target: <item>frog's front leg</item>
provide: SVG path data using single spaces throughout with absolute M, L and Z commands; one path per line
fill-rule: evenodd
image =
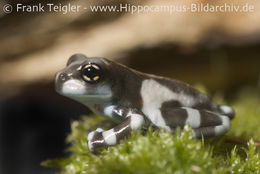
M 111 107 L 104 113 L 112 117 L 121 117 L 122 122 L 118 125 L 115 127 L 111 129 L 106 131 L 102 131 L 101 129 L 97 129 L 97 130 L 90 133 L 89 132 L 88 139 L 88 145 L 91 152 L 95 152 L 95 149 L 99 147 L 116 145 L 122 139 L 131 133 L 132 130 L 136 130 L 141 128 L 146 125 L 145 124 L 145 119 L 144 115 L 140 111 L 133 109 L 126 108 L 116 107 L 113 106 L 112 110 Z

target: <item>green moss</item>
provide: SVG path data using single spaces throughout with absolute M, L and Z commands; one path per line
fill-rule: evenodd
M 68 150 L 72 153 L 69 157 L 62 159 L 54 159 L 43 162 L 43 165 L 50 167 L 57 167 L 61 169 L 61 174 L 67 174 L 88 173 L 93 174 L 114 173 L 112 174 L 131 173 L 156 173 L 160 174 L 175 173 L 179 174 L 200 173 L 245 173 L 260 174 L 260 161 L 259 154 L 254 143 L 253 139 L 249 141 L 247 146 L 243 146 L 227 143 L 224 138 L 217 140 L 210 140 L 205 143 L 200 140 L 192 139 L 190 127 L 186 126 L 184 131 L 179 130 L 173 135 L 164 130 L 151 131 L 151 129 L 144 135 L 140 132 L 133 132 L 129 138 L 121 141 L 119 145 L 101 149 L 99 155 L 94 155 L 88 151 L 87 136 L 86 130 L 90 128 L 104 118 L 96 116 L 94 117 L 82 117 L 82 120 L 72 122 L 72 133 L 67 137 L 67 142 L 72 144 Z M 233 122 L 233 127 L 228 136 L 234 136 L 246 139 L 255 138 L 260 138 L 260 129 L 258 125 L 260 122 L 260 100 L 257 91 L 251 90 L 243 90 L 238 96 L 233 104 L 237 113 L 236 117 Z M 214 99 L 224 102 L 222 97 L 219 96 Z
M 260 172 L 260 158 L 259 153 L 256 153 L 256 147 L 253 140 L 251 139 L 248 143 L 248 149 L 245 149 L 244 152 L 246 155 L 246 157 L 243 161 L 239 155 L 237 155 L 237 151 L 236 147 L 232 150 L 231 155 L 231 156 L 228 161 L 231 168 L 232 173 L 242 173 L 240 174 L 249 173 L 254 173 L 259 174 Z
M 232 128 L 230 134 L 239 137 L 251 138 L 251 137 L 255 139 L 260 140 L 260 95 L 259 90 L 248 88 L 239 93 L 233 105 L 236 112 L 236 117 L 232 122 Z

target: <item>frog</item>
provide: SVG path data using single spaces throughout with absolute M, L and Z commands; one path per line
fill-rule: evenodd
M 99 128 L 90 132 L 87 137 L 88 147 L 91 152 L 95 153 L 98 148 L 102 147 L 113 146 L 119 143 L 121 139 L 125 139 L 130 135 L 132 131 L 142 130 L 146 130 L 150 127 L 161 129 L 174 133 L 177 127 L 184 128 L 185 124 L 191 127 L 194 138 L 220 137 L 229 131 L 231 127 L 231 120 L 235 117 L 235 112 L 231 106 L 225 105 L 218 105 L 207 95 L 201 92 L 187 83 L 182 81 L 166 77 L 159 76 L 141 72 L 106 58 L 98 57 L 88 57 L 83 54 L 74 54 L 68 60 L 65 68 L 57 72 L 55 76 L 55 88 L 58 93 L 79 102 L 87 107 L 96 114 L 107 117 L 114 122 L 116 126 L 106 130 Z

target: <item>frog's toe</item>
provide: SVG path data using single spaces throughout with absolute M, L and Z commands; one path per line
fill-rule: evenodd
M 94 152 L 94 149 L 93 142 L 92 142 L 95 132 L 93 131 L 89 133 L 87 139 L 88 143 L 88 147 L 91 152 Z
M 102 132 L 105 131 L 101 128 L 98 128 L 97 127 L 96 132 Z
M 93 131 L 89 133 L 87 139 L 89 143 L 93 138 L 95 133 L 95 132 L 96 131 Z
M 103 146 L 104 144 L 104 139 L 102 133 L 103 133 L 103 129 L 100 128 L 96 130 L 89 133 L 88 136 L 87 141 L 88 139 L 88 146 L 90 151 L 94 153 L 95 153 L 95 149 Z
M 93 146 L 91 141 L 88 141 L 88 147 L 91 153 L 92 151 L 92 153 L 95 152 L 94 146 Z

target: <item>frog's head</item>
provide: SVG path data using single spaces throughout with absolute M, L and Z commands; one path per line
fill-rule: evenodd
M 89 99 L 94 100 L 103 100 L 107 98 L 111 97 L 112 94 L 108 76 L 109 76 L 108 70 L 110 62 L 109 60 L 102 58 L 89 58 L 84 55 L 80 54 L 75 54 L 69 58 L 68 62 L 66 67 L 60 71 L 56 73 L 55 82 L 55 87 L 57 92 L 63 95 L 74 99 L 83 102 L 87 102 Z

